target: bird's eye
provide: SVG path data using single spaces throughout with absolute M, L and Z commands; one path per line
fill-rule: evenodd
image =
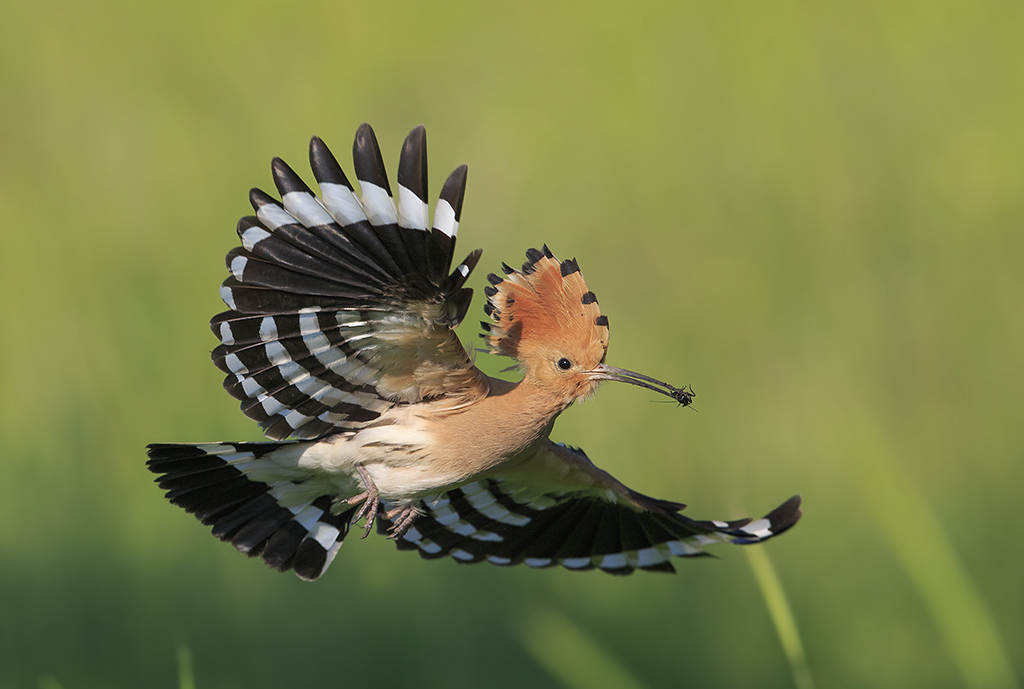
M 564 357 L 563 357 L 558 360 L 557 364 L 560 369 L 564 370 L 568 370 L 571 368 L 572 364 L 570 360 Z

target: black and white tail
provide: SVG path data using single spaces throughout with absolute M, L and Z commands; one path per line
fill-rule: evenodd
M 339 514 L 332 511 L 332 500 L 321 488 L 297 478 L 280 479 L 261 467 L 263 463 L 271 464 L 269 455 L 293 443 L 271 442 L 250 443 L 154 444 L 148 446 L 148 468 L 160 476 L 156 480 L 171 502 L 194 514 L 202 523 L 212 527 L 213 534 L 251 557 L 260 557 L 271 567 L 280 571 L 291 569 L 302 579 L 315 580 L 324 573 L 339 550 L 347 533 L 355 507 L 346 507 Z

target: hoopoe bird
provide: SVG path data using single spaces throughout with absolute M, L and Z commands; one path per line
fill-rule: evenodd
M 568 406 L 593 394 L 601 381 L 619 381 L 663 394 L 685 406 L 692 401 L 693 391 L 606 364 L 609 326 L 575 259 L 559 261 L 548 248 L 530 249 L 520 270 L 502 264 L 503 275 L 487 275 L 484 336 L 489 352 L 515 359 L 523 377 L 518 383 L 490 377 L 478 369 L 454 331 L 467 314 L 473 291 L 465 285 L 482 252 L 476 249 L 451 271 L 466 182 L 467 166 L 457 167 L 444 184 L 429 222 L 425 129 L 419 126 L 407 136 L 399 161 L 397 199 L 392 193 L 374 132 L 364 123 L 356 134 L 353 153 L 359 195 L 330 151 L 318 137 L 310 142 L 310 163 L 321 193 L 319 199 L 284 161 L 274 158 L 271 170 L 281 201 L 255 188 L 249 194 L 256 215 L 242 218 L 236 228 L 243 244 L 226 255 L 230 275 L 220 289 L 228 310 L 212 318 L 211 327 L 220 340 L 212 359 L 226 375 L 224 386 L 271 441 L 149 445 L 149 466 L 168 499 L 211 527 L 214 535 L 277 570 L 293 570 L 302 579 L 315 580 L 327 570 L 353 523 L 365 520 L 365 537 L 373 528 L 425 558 L 449 557 L 458 562 L 551 567 L 625 574 L 638 570 L 675 572 L 671 558 L 705 555 L 704 546 L 719 542 L 756 544 L 788 530 L 801 517 L 797 495 L 757 521 L 696 521 L 679 514 L 685 505 L 639 494 L 593 464 L 583 451 L 549 440 L 555 420 Z

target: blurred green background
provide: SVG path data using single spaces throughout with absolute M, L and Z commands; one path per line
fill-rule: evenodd
M 0 32 L 0 385 L 0 688 L 395 686 L 447 687 L 1012 687 L 1024 676 L 1024 544 L 1019 527 L 1023 466 L 1024 288 L 1024 5 L 1017 3 L 492 3 L 42 2 L 6 5 Z M 757 551 L 719 547 L 720 560 L 681 562 L 679 575 L 609 576 L 422 561 L 378 538 L 349 541 L 324 579 L 310 585 L 242 557 L 161 496 L 143 465 L 149 441 L 258 440 L 258 430 L 221 389 L 206 321 L 222 308 L 217 291 L 250 185 L 272 190 L 268 161 L 280 154 L 312 183 L 305 158 L 309 136 L 323 136 L 347 168 L 352 135 L 363 120 L 374 125 L 392 175 L 404 134 L 422 122 L 429 134 L 432 194 L 455 165 L 471 168 L 459 250 L 486 249 L 473 287 L 502 261 L 517 264 L 526 248 L 546 242 L 560 258 L 577 257 L 612 324 L 610 362 L 695 388 L 699 414 L 657 402 L 645 390 L 607 385 L 596 399 L 565 413 L 553 433 L 638 490 L 689 503 L 691 517 L 724 518 L 762 514 L 795 492 L 805 496 L 804 519 L 795 530 Z M 473 343 L 477 317 L 460 332 Z M 508 362 L 480 360 L 492 373 Z

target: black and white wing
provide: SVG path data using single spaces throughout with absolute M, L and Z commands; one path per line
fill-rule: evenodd
M 226 374 L 225 388 L 241 402 L 243 413 L 257 421 L 268 437 L 309 439 L 365 425 L 396 404 L 446 395 L 469 397 L 486 394 L 486 384 L 453 331 L 467 311 L 473 290 L 463 287 L 481 252 L 475 250 L 452 272 L 451 267 L 466 181 L 466 166 L 458 167 L 445 182 L 430 226 L 427 199 L 427 167 L 425 130 L 419 126 L 407 136 L 399 164 L 397 205 L 392 194 L 375 136 L 369 125 L 360 126 L 352 151 L 360 191 L 358 195 L 326 145 L 317 137 L 310 142 L 310 163 L 321 192 L 319 199 L 282 159 L 273 160 L 272 170 L 280 201 L 255 188 L 249 196 L 257 215 L 241 218 L 237 229 L 243 245 L 226 256 L 231 276 L 222 284 L 221 295 L 230 310 L 213 317 L 211 327 L 222 343 L 212 352 L 215 363 Z
M 571 570 L 599 569 L 611 574 L 629 574 L 636 570 L 675 572 L 671 558 L 709 555 L 703 547 L 717 543 L 754 544 L 784 533 L 800 519 L 800 497 L 796 495 L 759 520 L 696 521 L 679 514 L 682 504 L 649 498 L 627 488 L 606 473 L 595 467 L 582 451 L 551 443 L 547 449 L 516 472 L 501 472 L 421 502 L 423 514 L 397 542 L 399 550 L 416 550 L 427 559 L 450 557 L 461 563 L 487 562 L 503 566 L 522 564 L 537 568 L 561 566 Z
M 214 536 L 233 545 L 248 556 L 262 558 L 267 565 L 279 571 L 293 570 L 303 580 L 314 580 L 325 572 L 342 546 L 357 508 L 335 504 L 330 483 L 277 459 L 279 453 L 288 452 L 295 442 L 279 442 L 178 444 L 153 444 L 148 447 L 148 468 L 158 475 L 157 481 L 169 501 L 195 515 L 202 523 L 211 527 Z

